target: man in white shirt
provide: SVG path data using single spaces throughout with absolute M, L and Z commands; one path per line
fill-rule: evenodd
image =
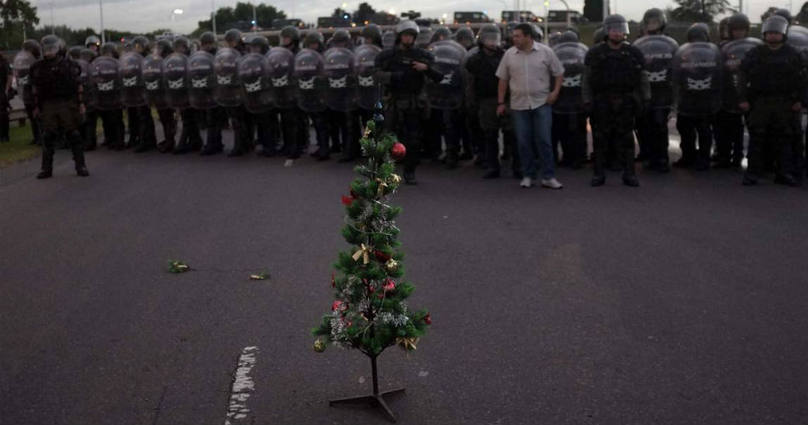
M 560 189 L 564 186 L 555 178 L 555 163 L 551 138 L 552 116 L 552 105 L 558 98 L 563 79 L 564 69 L 554 52 L 547 46 L 533 40 L 531 25 L 525 23 L 515 26 L 513 33 L 513 46 L 505 52 L 495 75 L 499 78 L 498 97 L 498 115 L 504 114 L 506 93 L 510 92 L 510 107 L 523 170 L 523 178 L 520 185 L 525 188 L 531 187 L 533 179 L 537 179 L 536 153 L 539 157 L 541 173 L 541 186 L 553 189 Z

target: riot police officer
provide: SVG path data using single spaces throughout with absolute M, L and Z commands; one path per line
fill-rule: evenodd
M 233 132 L 234 143 L 233 148 L 228 154 L 229 157 L 235 157 L 244 155 L 252 142 L 253 129 L 246 110 L 243 105 L 228 107 L 227 110 Z M 242 34 L 238 29 L 230 29 L 225 34 L 224 39 L 228 47 L 237 51 L 241 54 L 246 53 L 246 47 L 244 44 Z
M 361 129 L 373 116 L 375 107 L 381 98 L 381 89 L 378 79 L 376 78 L 375 59 L 382 50 L 382 39 L 381 32 L 378 26 L 371 24 L 364 28 L 361 33 L 363 43 L 355 49 L 355 63 L 354 68 L 357 80 L 357 100 L 359 125 Z M 352 139 L 350 144 L 344 147 L 343 157 L 339 161 L 349 162 L 360 156 L 360 147 L 357 139 Z
M 300 157 L 301 153 L 307 148 L 310 142 L 309 131 L 306 116 L 299 108 L 293 108 L 287 112 L 288 119 L 282 119 L 281 126 L 282 133 L 284 134 L 283 149 L 287 156 L 287 161 L 284 166 L 291 166 L 294 160 Z M 287 26 L 281 29 L 280 38 L 280 47 L 286 48 L 295 56 L 300 50 L 300 33 L 297 27 L 293 26 Z M 293 134 L 296 137 L 286 137 Z
M 271 111 L 272 105 L 270 96 L 271 92 L 271 87 L 268 83 L 269 65 L 265 56 L 270 49 L 269 40 L 265 36 L 255 35 L 247 39 L 247 55 L 243 57 L 239 65 L 239 77 L 245 89 L 245 106 L 250 120 L 256 130 L 258 143 L 263 147 L 262 155 L 267 156 L 273 156 L 277 148 L 278 118 L 276 111 Z
M 285 150 L 289 162 L 285 165 L 291 165 L 309 146 L 309 126 L 308 121 L 310 120 L 315 132 L 318 148 L 312 155 L 322 161 L 329 159 L 329 138 L 327 117 L 326 113 L 327 109 L 326 98 L 328 94 L 328 78 L 324 73 L 325 62 L 322 54 L 324 50 L 323 36 L 317 31 L 307 34 L 303 49 L 299 50 L 295 56 L 294 69 L 294 76 L 297 83 L 297 108 L 299 126 L 297 130 L 297 138 L 285 143 Z
M 145 152 L 156 147 L 156 138 L 155 129 L 150 106 L 145 101 L 145 96 L 141 69 L 138 76 L 139 84 L 139 91 L 138 96 L 141 100 L 139 106 L 130 107 L 128 111 L 130 123 L 130 142 L 133 144 L 134 152 L 139 153 Z M 134 57 L 142 63 L 144 57 L 150 53 L 150 43 L 147 37 L 140 35 L 133 38 L 132 43 L 132 51 L 135 55 Z M 135 126 L 131 125 L 134 117 L 136 117 Z M 132 134 L 136 129 L 136 134 Z
M 393 49 L 383 51 L 377 56 L 376 61 L 380 79 L 386 87 L 390 96 L 386 106 L 385 122 L 389 131 L 394 132 L 402 143 L 408 148 L 404 163 L 404 176 L 406 184 L 416 184 L 415 171 L 419 161 L 418 155 L 423 137 L 423 128 L 422 123 L 428 112 L 425 100 L 421 94 L 426 77 L 438 82 L 444 77 L 430 67 L 434 57 L 428 52 L 413 45 L 419 32 L 417 24 L 411 20 L 403 20 L 396 26 L 396 43 Z
M 594 174 L 591 186 L 602 186 L 605 182 L 605 155 L 608 143 L 615 143 L 623 166 L 623 184 L 634 187 L 639 186 L 634 167 L 634 141 L 632 135 L 635 117 L 641 113 L 644 105 L 650 101 L 650 87 L 646 76 L 642 73 L 644 58 L 640 51 L 626 42 L 626 38 L 629 32 L 627 20 L 620 15 L 609 15 L 604 21 L 605 42 L 596 45 L 588 51 L 585 61 L 586 69 L 583 84 L 583 103 L 591 108 L 591 123 L 593 127 L 594 155 Z
M 97 77 L 95 93 L 97 99 L 95 103 L 98 110 L 98 114 L 102 121 L 104 140 L 102 144 L 113 150 L 125 150 L 124 139 L 124 133 L 123 112 L 120 101 L 120 86 L 117 60 L 119 56 L 117 43 L 108 42 L 101 45 L 100 56 L 92 63 Z
M 34 116 L 35 105 L 29 73 L 31 67 L 35 61 L 41 59 L 41 49 L 38 41 L 29 39 L 24 41 L 22 47 L 22 51 L 18 53 L 14 60 L 14 71 L 18 86 L 21 86 L 22 98 L 27 117 L 31 123 L 32 139 L 31 144 L 40 145 L 42 137 L 39 119 Z
M 340 153 L 349 146 L 355 144 L 354 139 L 358 142 L 359 132 L 358 124 L 353 106 L 341 101 L 338 109 L 331 105 L 326 112 L 326 119 L 331 146 L 330 147 L 330 153 Z M 342 51 L 341 54 L 333 56 L 336 58 L 345 58 L 351 55 L 351 63 L 353 58 L 352 54 L 353 46 L 352 40 L 348 31 L 343 29 L 337 29 L 327 43 L 328 50 L 323 54 L 328 55 L 337 51 L 331 49 L 345 49 L 349 52 Z M 324 150 L 322 146 L 318 152 L 318 159 L 323 160 L 328 159 L 329 151 L 327 145 Z M 337 90 L 337 92 L 347 92 L 347 90 Z M 326 68 L 330 65 L 327 61 Z M 340 67 L 345 64 L 339 64 Z
M 168 107 L 167 103 L 159 103 L 156 107 L 158 115 L 163 131 L 164 139 L 157 144 L 157 148 L 159 152 L 164 153 L 170 152 L 174 149 L 175 143 L 176 128 L 177 126 L 175 114 L 173 109 Z M 164 61 L 173 51 L 172 46 L 170 41 L 166 39 L 161 39 L 156 42 L 154 49 L 154 55 L 161 57 Z
M 79 131 L 82 102 L 82 89 L 79 79 L 81 72 L 79 64 L 64 57 L 64 42 L 54 35 L 46 35 L 42 40 L 44 58 L 34 64 L 31 70 L 32 90 L 36 106 L 35 114 L 41 118 L 43 133 L 43 150 L 41 170 L 37 176 L 38 180 L 52 177 L 54 146 L 62 131 L 72 150 L 77 175 L 85 177 L 89 175 L 85 162 L 81 137 Z
M 740 64 L 747 52 L 762 43 L 759 39 L 748 37 L 750 25 L 748 17 L 740 12 L 730 16 L 727 21 L 727 30 L 730 40 L 721 47 L 723 59 L 724 72 L 722 96 L 722 107 L 717 116 L 717 123 L 715 131 L 717 162 L 715 166 L 719 168 L 740 167 L 744 156 L 744 115 L 738 106 L 738 74 Z
M 558 99 L 553 105 L 552 135 L 555 157 L 559 158 L 558 145 L 563 149 L 560 165 L 577 169 L 582 166 L 586 153 L 587 145 L 586 136 L 587 132 L 586 125 L 587 116 L 583 109 L 582 88 L 582 79 L 584 72 L 584 62 L 588 48 L 580 42 L 578 34 L 570 29 L 559 35 L 553 49 L 564 68 L 564 78 Z
M 227 116 L 226 109 L 218 105 L 208 109 L 204 113 L 204 118 L 206 125 L 206 139 L 205 144 L 200 155 L 213 155 L 223 151 L 222 129 L 226 126 Z M 215 34 L 209 30 L 200 35 L 199 41 L 201 50 L 215 56 L 217 52 L 217 42 Z
M 640 150 L 639 159 L 648 161 L 648 168 L 660 172 L 669 172 L 668 148 L 669 144 L 668 121 L 673 101 L 672 73 L 673 69 L 673 58 L 679 46 L 675 40 L 664 34 L 667 24 L 664 12 L 656 8 L 645 11 L 641 26 L 645 35 L 633 43 L 643 54 L 645 62 L 644 72 L 649 82 L 651 90 L 651 101 L 648 108 L 644 111 L 643 119 L 637 120 L 637 133 Z
M 703 23 L 695 23 L 687 31 L 687 43 L 678 50 L 674 62 L 674 86 L 678 114 L 676 126 L 681 138 L 680 147 L 683 155 L 674 165 L 678 167 L 693 167 L 700 172 L 710 168 L 710 157 L 713 141 L 712 127 L 721 104 L 721 54 L 717 46 L 709 41 L 709 27 Z
M 8 97 L 11 87 L 10 68 L 10 64 L 2 53 L 0 53 L 0 143 L 9 142 L 9 113 L 10 106 Z
M 497 68 L 504 54 L 502 47 L 501 33 L 495 24 L 487 24 L 480 28 L 478 35 L 479 51 L 469 58 L 465 65 L 470 78 L 469 85 L 470 103 L 474 104 L 478 113 L 473 119 L 477 119 L 483 132 L 483 153 L 484 163 L 488 170 L 483 177 L 489 179 L 500 177 L 499 146 L 499 131 L 507 126 L 507 117 L 497 117 L 497 93 L 499 81 L 496 75 Z
M 801 100 L 806 87 L 806 76 L 802 57 L 796 49 L 785 43 L 786 34 L 789 23 L 784 17 L 775 15 L 768 18 L 763 24 L 761 29 L 765 44 L 754 48 L 747 53 L 741 64 L 739 91 L 740 109 L 749 112 L 748 123 L 750 142 L 748 157 L 749 165 L 743 179 L 743 185 L 755 185 L 765 166 L 763 152 L 767 145 L 772 146 L 776 161 L 776 175 L 775 182 L 795 186 L 800 183 L 793 173 L 793 140 L 800 130 L 799 115 L 802 109 Z
M 200 132 L 199 115 L 199 111 L 193 108 L 189 106 L 179 110 L 182 123 L 182 128 L 178 143 L 172 152 L 175 154 L 184 154 L 193 151 L 197 151 L 201 150 L 203 143 Z M 183 55 L 187 57 L 191 53 L 190 48 L 190 41 L 185 37 L 180 36 L 174 39 L 172 48 L 175 54 Z

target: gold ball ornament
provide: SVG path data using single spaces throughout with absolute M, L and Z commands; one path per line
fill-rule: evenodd
M 396 174 L 392 174 L 391 177 L 391 181 L 396 184 L 400 184 L 402 180 L 401 176 L 400 176 Z
M 392 272 L 396 271 L 399 267 L 399 263 L 395 260 L 391 258 L 391 259 L 386 262 L 385 265 L 388 271 Z
M 324 352 L 326 349 L 326 343 L 320 339 L 317 339 L 314 343 L 313 347 L 315 352 L 320 353 Z

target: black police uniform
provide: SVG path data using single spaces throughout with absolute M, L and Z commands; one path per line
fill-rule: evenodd
M 614 142 L 618 160 L 623 166 L 624 184 L 637 185 L 634 164 L 634 140 L 633 133 L 635 118 L 642 113 L 643 105 L 650 100 L 650 89 L 648 81 L 642 72 L 644 60 L 642 53 L 635 47 L 626 42 L 621 43 L 617 49 L 612 48 L 605 42 L 596 45 L 588 51 L 585 61 L 586 68 L 583 86 L 584 103 L 591 105 L 592 110 L 590 119 L 593 128 L 594 154 L 594 172 L 593 185 L 602 184 L 605 179 L 605 166 L 608 144 Z
M 739 90 L 739 98 L 741 102 L 748 101 L 751 105 L 748 118 L 748 127 L 750 134 L 750 143 L 748 155 L 749 164 L 744 183 L 752 185 L 763 172 L 765 165 L 763 152 L 766 146 L 771 146 L 775 154 L 777 181 L 789 184 L 795 184 L 793 141 L 801 132 L 800 113 L 792 111 L 792 107 L 796 102 L 800 102 L 806 89 L 806 74 L 801 55 L 795 48 L 784 43 L 779 49 L 773 50 L 765 45 L 757 47 L 750 51 L 741 63 Z
M 43 131 L 43 151 L 41 171 L 37 178 L 44 178 L 51 177 L 55 144 L 63 133 L 72 151 L 77 173 L 81 176 L 87 176 L 82 139 L 79 133 L 81 119 L 79 106 L 80 98 L 80 82 L 81 68 L 74 62 L 62 56 L 41 59 L 34 64 L 31 69 L 32 88 Z
M 440 82 L 444 76 L 430 67 L 434 59 L 432 54 L 419 47 L 403 47 L 399 44 L 395 48 L 382 51 L 376 58 L 376 66 L 379 70 L 380 80 L 385 86 L 388 98 L 385 107 L 385 121 L 387 130 L 395 133 L 401 143 L 406 146 L 407 152 L 404 162 L 404 174 L 406 182 L 415 183 L 414 173 L 419 161 L 419 154 L 423 137 L 423 122 L 428 116 L 429 112 L 426 99 L 423 95 L 423 88 L 427 77 L 432 79 L 436 82 Z M 413 69 L 413 62 L 425 63 L 429 68 L 423 73 Z
M 7 87 L 10 76 L 10 67 L 8 62 L 3 54 L 0 54 L 0 142 L 9 142 L 9 113 L 10 105 L 8 96 Z
M 482 131 L 484 164 L 489 170 L 485 177 L 498 177 L 500 172 L 499 151 L 499 130 L 509 127 L 506 117 L 497 117 L 497 101 L 499 80 L 496 76 L 496 70 L 505 52 L 501 48 L 487 53 L 484 48 L 480 48 L 479 52 L 470 57 L 466 63 L 466 68 L 472 80 L 470 93 L 473 97 L 473 103 L 476 107 L 477 114 L 476 119 Z

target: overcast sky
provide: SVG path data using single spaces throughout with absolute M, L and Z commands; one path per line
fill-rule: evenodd
M 149 31 L 160 28 L 170 28 L 176 32 L 185 33 L 195 30 L 199 20 L 208 18 L 213 7 L 233 6 L 238 0 L 103 0 L 104 27 L 135 31 Z M 426 0 L 412 0 L 405 2 L 398 0 L 368 1 L 378 10 L 392 10 L 398 13 L 404 8 L 421 11 L 424 16 L 439 18 L 445 13 L 451 18 L 454 10 L 485 10 L 491 17 L 498 18 L 502 9 L 515 10 L 515 0 L 448 0 L 441 2 Z M 39 9 L 41 24 L 67 25 L 76 28 L 90 27 L 99 28 L 99 0 L 31 0 Z M 361 1 L 331 0 L 279 0 L 269 3 L 286 12 L 288 16 L 300 18 L 308 22 L 314 22 L 318 16 L 327 16 L 345 1 L 349 11 L 355 10 Z M 664 8 L 674 3 L 666 0 L 612 0 L 612 9 L 630 19 L 639 20 L 645 9 L 652 7 Z M 787 7 L 795 14 L 802 5 L 802 0 L 786 1 L 745 0 L 744 9 L 754 23 L 768 6 Z M 528 8 L 539 15 L 544 13 L 543 0 L 533 0 Z M 582 10 L 583 0 L 567 0 L 572 9 Z M 551 0 L 551 10 L 564 8 L 559 0 Z M 183 15 L 175 15 L 171 12 L 181 8 Z M 733 4 L 738 0 L 730 0 Z

